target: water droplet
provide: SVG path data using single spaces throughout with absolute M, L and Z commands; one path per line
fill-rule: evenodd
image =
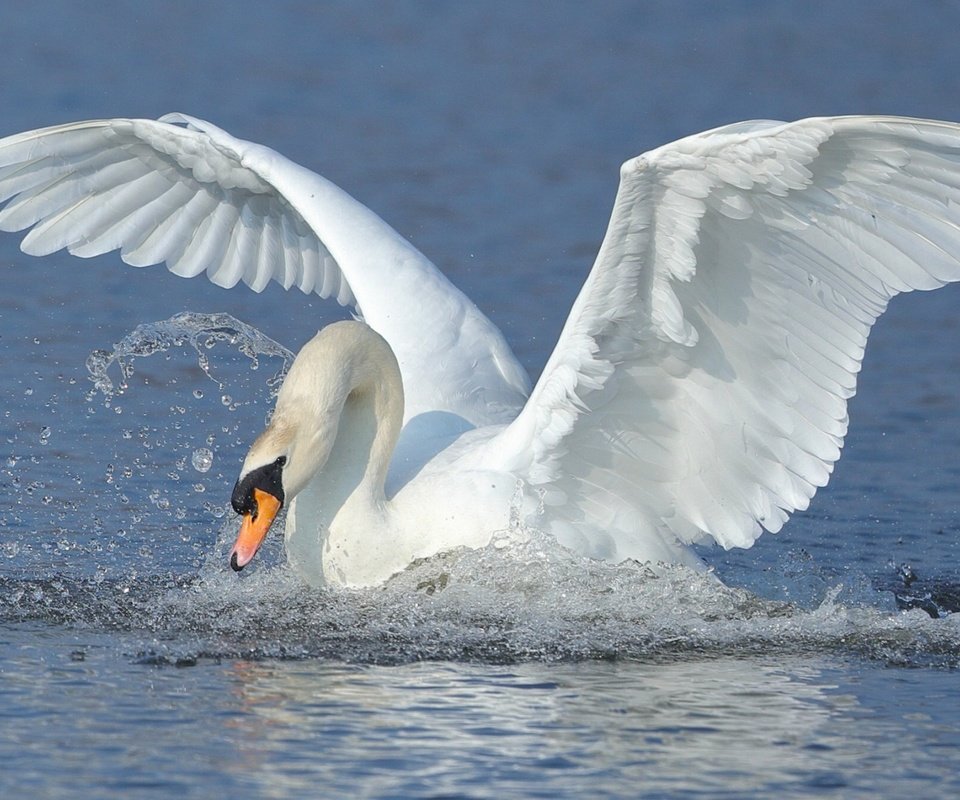
M 193 396 L 197 399 L 202 399 L 204 395 L 202 390 L 196 388 L 193 392 Z
M 196 471 L 203 473 L 207 472 L 211 468 L 213 461 L 213 454 L 211 450 L 207 448 L 197 448 L 192 455 L 192 465 Z
M 204 510 L 216 518 L 219 519 L 225 515 L 226 509 L 223 505 L 211 502 L 207 502 L 203 504 Z
M 44 445 L 48 444 L 49 439 L 51 435 L 51 428 L 48 426 L 42 426 L 39 438 L 40 444 Z

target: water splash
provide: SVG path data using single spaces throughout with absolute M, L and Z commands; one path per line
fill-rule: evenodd
M 280 357 L 284 361 L 281 369 L 265 382 L 276 393 L 294 357 L 293 353 L 258 330 L 226 313 L 207 314 L 192 312 L 183 312 L 163 321 L 139 325 L 110 350 L 94 350 L 88 358 L 86 366 L 96 391 L 110 398 L 125 392 L 134 373 L 134 359 L 156 355 L 187 344 L 196 351 L 197 362 L 203 373 L 223 391 L 224 385 L 212 371 L 208 352 L 219 342 L 225 342 L 250 359 L 250 370 L 257 370 L 262 356 Z M 115 363 L 119 371 L 119 377 L 116 382 L 109 376 L 110 369 Z M 203 397 L 202 390 L 195 390 L 194 397 Z M 224 405 L 230 405 L 229 395 L 222 395 L 229 399 Z
M 223 527 L 220 545 L 196 575 L 78 579 L 61 575 L 42 580 L 0 578 L 0 621 L 48 623 L 123 633 L 129 658 L 142 663 L 188 665 L 205 659 L 326 658 L 349 662 L 392 664 L 426 660 L 480 661 L 490 663 L 626 659 L 657 663 L 729 656 L 820 654 L 868 659 L 897 664 L 960 667 L 960 614 L 935 620 L 922 611 L 892 612 L 873 606 L 850 606 L 839 601 L 842 587 L 836 586 L 811 608 L 765 599 L 680 567 L 653 571 L 632 561 L 617 565 L 589 560 L 567 551 L 546 536 L 532 535 L 527 541 L 451 553 L 418 562 L 381 587 L 361 590 L 312 590 L 284 565 L 275 536 L 275 552 L 255 569 L 238 577 L 220 557 L 233 528 Z
M 246 449 L 262 427 L 294 354 L 255 329 L 225 314 L 180 313 L 168 320 L 141 325 L 112 347 L 91 353 L 86 362 L 91 391 L 68 391 L 61 406 L 41 397 L 31 411 L 38 419 L 13 420 L 7 411 L 7 451 L 0 462 L 0 483 L 9 487 L 12 504 L 0 511 L 5 543 L 2 562 L 12 574 L 42 576 L 67 567 L 73 574 L 84 575 L 103 569 L 110 578 L 169 570 L 180 573 L 197 570 L 228 508 L 229 494 Z M 63 382 L 77 383 L 72 375 Z

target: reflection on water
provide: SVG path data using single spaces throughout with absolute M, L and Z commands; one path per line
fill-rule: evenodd
M 504 793 L 551 785 L 550 774 L 562 774 L 563 785 L 598 796 L 616 794 L 632 781 L 645 792 L 697 789 L 731 794 L 761 786 L 817 781 L 821 775 L 836 781 L 860 767 L 852 749 L 835 759 L 824 758 L 835 739 L 855 737 L 849 715 L 856 699 L 830 697 L 831 686 L 820 683 L 816 662 L 789 662 L 789 667 L 736 658 L 654 665 L 624 663 L 490 669 L 466 675 L 454 665 L 416 664 L 388 671 L 307 664 L 281 666 L 244 663 L 233 665 L 234 684 L 247 711 L 236 737 L 249 746 L 237 764 L 255 765 L 254 773 L 270 797 L 306 790 L 312 781 L 348 793 L 349 785 L 338 781 L 358 752 L 364 755 L 366 785 L 376 792 L 407 797 L 430 790 L 440 796 L 474 790 L 463 778 L 474 772 L 464 760 L 481 759 L 492 768 L 488 779 Z M 315 736 L 331 743 L 311 767 L 292 779 L 283 754 L 290 742 Z M 835 703 L 843 705 L 846 722 L 831 726 Z M 363 727 L 350 722 L 356 717 L 366 718 Z
M 38 755 L 55 750 L 74 797 L 97 789 L 121 794 L 145 788 L 190 797 L 249 793 L 265 797 L 321 796 L 580 796 L 601 797 L 644 796 L 803 796 L 836 788 L 864 796 L 936 788 L 941 797 L 960 787 L 949 760 L 960 736 L 949 720 L 952 674 L 859 665 L 860 681 L 841 680 L 848 666 L 822 656 L 718 657 L 645 664 L 633 661 L 516 664 L 508 666 L 426 662 L 387 667 L 322 660 L 204 662 L 182 669 L 117 664 L 109 638 L 78 633 L 72 642 L 48 639 L 40 628 L 7 627 L 4 644 L 16 645 L 20 656 L 6 661 L 0 698 L 8 724 L 0 726 L 0 751 L 5 761 L 5 786 L 22 789 L 39 780 Z M 22 742 L 17 732 L 29 714 L 32 736 Z M 914 698 L 906 708 L 897 699 Z
M 900 741 L 876 748 L 877 728 L 894 722 L 866 706 L 880 698 L 839 691 L 830 677 L 831 665 L 823 660 L 721 658 L 665 664 L 610 663 L 606 664 L 525 665 L 507 670 L 463 670 L 455 665 L 416 664 L 389 670 L 306 663 L 291 665 L 239 663 L 232 667 L 233 684 L 247 711 L 235 733 L 261 789 L 269 797 L 308 789 L 312 782 L 348 793 L 351 786 L 337 777 L 355 771 L 356 756 L 362 752 L 365 774 L 360 777 L 372 792 L 394 796 L 443 795 L 500 796 L 537 787 L 548 797 L 553 782 L 580 796 L 623 796 L 624 786 L 635 786 L 635 796 L 699 791 L 714 796 L 738 797 L 764 786 L 769 792 L 838 788 L 887 789 L 882 780 L 890 759 L 908 759 L 918 774 L 943 777 L 958 786 L 932 745 L 960 744 L 960 734 L 947 732 L 914 708 L 914 725 Z M 324 744 L 315 761 L 296 775 L 283 757 L 291 742 L 315 739 Z M 487 764 L 486 790 L 471 784 L 474 760 Z

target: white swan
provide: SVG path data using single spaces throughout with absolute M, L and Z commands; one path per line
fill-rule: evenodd
M 335 186 L 268 149 L 182 114 L 155 121 L 118 119 L 75 123 L 7 137 L 0 149 L 0 229 L 30 229 L 21 246 L 37 256 L 63 249 L 87 257 L 120 248 L 123 260 L 137 266 L 163 262 L 179 276 L 205 274 L 223 287 L 243 281 L 258 292 L 271 280 L 353 305 L 364 321 L 330 325 L 301 350 L 280 393 L 274 419 L 249 450 L 232 501 L 245 520 L 230 559 L 236 569 L 249 562 L 280 506 L 286 502 L 288 555 L 309 580 L 359 586 L 380 583 L 415 559 L 460 546 L 481 546 L 517 519 L 550 531 L 565 545 L 600 559 L 700 563 L 685 545 L 710 537 L 725 547 L 749 547 L 764 529 L 775 531 L 827 481 L 847 430 L 846 401 L 853 393 L 869 329 L 894 294 L 960 280 L 960 125 L 884 116 L 739 123 L 683 139 L 625 162 L 606 239 L 534 391 L 500 333 L 429 261 L 376 216 Z

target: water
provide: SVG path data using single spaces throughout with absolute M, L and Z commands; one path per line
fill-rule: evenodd
M 254 331 L 294 349 L 342 311 L 273 287 L 260 296 L 119 265 L 115 259 L 27 258 L 8 235 L 0 239 L 0 393 L 0 751 L 2 796 L 661 797 L 951 796 L 959 789 L 956 670 L 960 662 L 959 570 L 960 356 L 956 288 L 897 300 L 872 337 L 844 457 L 830 486 L 778 536 L 764 536 L 751 551 L 704 552 L 726 585 L 674 571 L 653 579 L 641 568 L 587 563 L 536 537 L 418 564 L 380 590 L 311 592 L 286 570 L 276 536 L 239 577 L 225 566 L 234 528 L 226 504 L 243 452 L 265 421 L 284 357 Z M 738 119 L 875 111 L 960 120 L 960 10 L 948 3 L 915 6 L 873 0 L 820 8 L 806 3 L 573 4 L 227 4 L 88 7 L 54 1 L 0 12 L 5 58 L 0 94 L 3 133 L 87 117 L 192 112 L 320 170 L 374 208 L 432 257 L 500 325 L 533 375 L 539 372 L 603 234 L 621 160 L 670 139 Z M 112 393 L 97 391 L 86 367 L 119 342 L 124 358 L 107 366 Z M 185 312 L 227 312 L 253 329 L 180 317 Z

